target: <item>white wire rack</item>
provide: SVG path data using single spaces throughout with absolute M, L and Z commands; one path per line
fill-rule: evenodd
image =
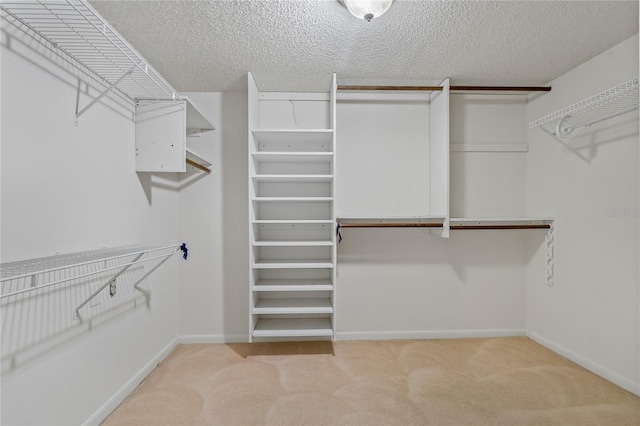
M 102 79 L 106 89 L 88 105 L 76 114 L 76 119 L 92 106 L 103 96 L 113 90 L 117 91 L 132 100 L 169 100 L 182 101 L 175 89 L 103 18 L 87 2 L 79 0 L 30 0 L 26 1 L 1 1 L 0 9 L 6 14 L 4 18 L 17 26 L 26 28 L 45 41 L 45 45 L 66 55 Z
M 579 128 L 593 125 L 604 121 L 639 109 L 639 79 L 635 78 L 631 80 L 607 90 L 534 121 L 529 124 L 530 128 L 546 125 L 551 128 L 554 135 L 565 138 L 569 136 L 573 131 Z
M 530 128 L 538 127 L 570 151 L 587 163 L 591 161 L 577 149 L 566 142 L 576 129 L 587 127 L 640 109 L 639 94 L 639 81 L 637 77 L 633 79 L 548 115 L 529 123 Z
M 1 288 L 0 299 L 20 296 L 28 293 L 58 288 L 63 285 L 86 282 L 90 282 L 95 286 L 95 290 L 76 307 L 76 313 L 91 300 L 130 268 L 131 266 L 152 261 L 157 261 L 155 265 L 136 281 L 136 286 L 159 267 L 174 254 L 182 252 L 185 259 L 187 251 L 186 244 L 176 244 L 165 246 L 149 246 L 137 245 L 88 251 L 6 263 L 1 264 L 0 277 Z

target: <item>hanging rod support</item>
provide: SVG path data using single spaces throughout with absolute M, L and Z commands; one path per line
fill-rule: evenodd
M 108 286 L 109 286 L 111 282 L 115 280 L 127 270 L 145 254 L 144 252 L 137 255 L 133 260 L 133 261 L 124 266 L 123 268 L 110 278 L 101 286 L 95 291 L 76 308 L 76 313 L 79 317 L 79 310 L 83 307 L 103 290 Z
M 555 140 L 559 143 L 564 147 L 584 161 L 587 165 L 591 163 L 590 159 L 585 156 L 576 149 L 569 144 L 563 140 L 555 133 L 548 130 L 541 126 L 540 127 L 541 129 L 548 134 Z
M 99 101 L 103 97 L 113 90 L 120 82 L 131 74 L 138 67 L 135 64 L 130 70 L 126 71 L 124 75 L 121 76 L 117 81 L 112 84 L 95 98 L 86 106 L 80 111 L 75 114 L 74 123 L 76 126 L 78 125 L 79 117 L 83 114 Z
M 188 158 L 187 157 L 186 162 L 187 164 L 196 168 L 207 173 L 211 173 L 211 170 L 208 168 Z

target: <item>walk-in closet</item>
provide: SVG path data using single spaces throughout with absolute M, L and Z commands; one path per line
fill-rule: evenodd
M 1 0 L 0 7 L 1 402 L 0 423 L 9 425 L 230 424 L 638 424 L 640 420 L 640 176 L 638 1 L 523 2 L 296 0 L 205 1 Z

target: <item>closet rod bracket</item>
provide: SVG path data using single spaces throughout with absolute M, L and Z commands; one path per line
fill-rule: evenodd
M 113 282 L 143 256 L 147 252 L 142 252 L 137 255 L 131 263 L 129 263 L 122 268 L 115 274 L 109 278 L 106 282 L 97 289 L 76 308 L 75 313 L 79 318 L 79 310 L 83 307 L 103 290 Z
M 565 148 L 585 162 L 586 164 L 590 164 L 591 160 L 581 153 L 579 151 L 564 140 L 555 132 L 550 131 L 541 126 L 540 129 L 551 136 L 551 137 Z

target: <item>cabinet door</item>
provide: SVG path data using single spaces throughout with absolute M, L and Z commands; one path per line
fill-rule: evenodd
M 136 126 L 135 130 L 136 154 L 136 171 L 143 172 L 185 172 L 186 168 L 185 156 L 186 152 L 186 106 L 184 102 L 181 104 L 172 102 L 142 102 L 136 108 Z

